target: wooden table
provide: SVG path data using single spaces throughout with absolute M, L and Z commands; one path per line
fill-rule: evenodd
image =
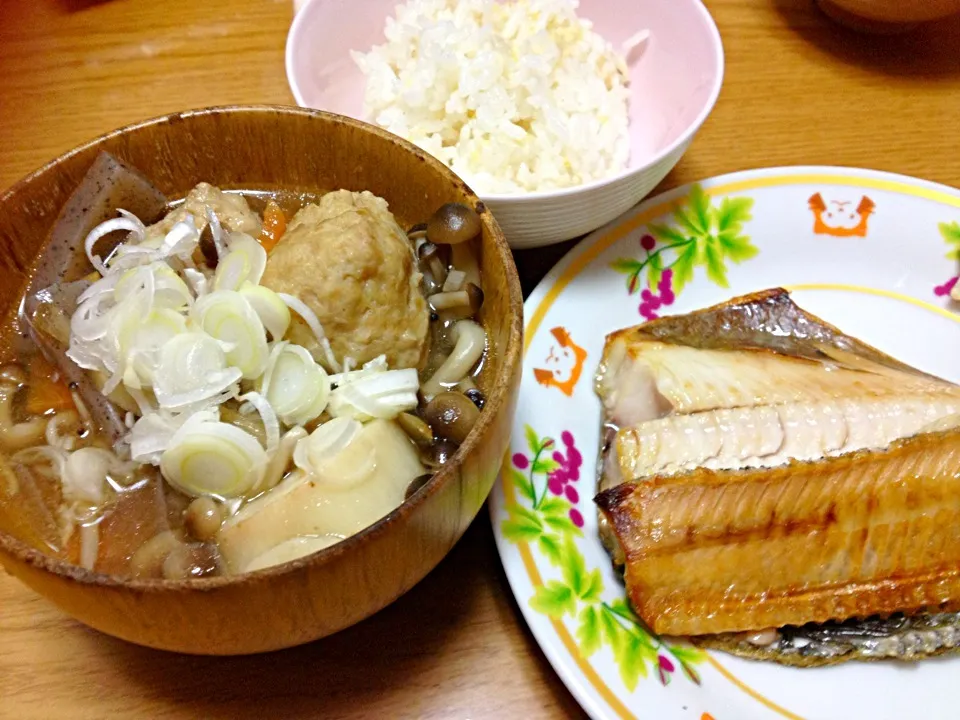
M 535 645 L 512 598 L 496 554 L 488 517 L 484 513 L 446 560 L 408 595 L 375 617 L 336 636 L 302 648 L 259 657 L 222 659 L 182 657 L 136 647 L 87 630 L 0 572 L 0 718 L 148 717 L 153 718 L 393 717 L 442 718 L 575 717 L 582 715 Z M 854 35 L 827 22 L 809 0 L 707 0 L 726 42 L 726 84 L 711 118 L 665 187 L 744 168 L 790 164 L 828 164 L 873 167 L 960 186 L 957 124 L 960 111 L 960 18 L 903 37 L 871 38 Z M 196 0 L 0 0 L 0 189 L 81 141 L 119 126 L 170 111 L 228 103 L 293 103 L 284 76 L 284 39 L 292 16 L 291 0 L 235 0 L 207 3 Z M 527 291 L 570 244 L 548 250 L 517 253 Z

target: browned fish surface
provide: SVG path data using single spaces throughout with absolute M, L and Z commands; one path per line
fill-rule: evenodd
M 960 389 L 945 381 L 919 372 L 848 336 L 795 306 L 785 291 L 771 290 L 681 317 L 666 318 L 609 336 L 597 381 L 606 423 L 600 470 L 601 533 L 616 562 L 624 564 L 628 592 L 641 617 L 659 633 L 691 635 L 761 629 L 953 605 L 960 600 L 960 482 Z

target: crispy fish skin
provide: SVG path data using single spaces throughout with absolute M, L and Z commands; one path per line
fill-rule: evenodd
M 960 601 L 960 521 L 960 430 L 955 429 L 899 440 L 883 451 L 867 451 L 776 468 L 717 472 L 704 469 L 681 475 L 656 476 L 642 483 L 626 483 L 602 493 L 595 499 L 614 530 L 625 557 L 625 579 L 630 597 L 642 618 L 659 634 L 694 635 L 742 631 L 943 607 Z

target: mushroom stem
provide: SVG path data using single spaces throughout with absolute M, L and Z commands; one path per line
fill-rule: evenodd
M 450 246 L 451 260 L 451 266 L 455 269 L 464 273 L 466 283 L 472 283 L 481 287 L 481 276 L 476 254 L 474 251 L 474 242 L 469 242 Z
M 14 451 L 40 443 L 44 440 L 48 419 L 43 417 L 36 418 L 19 423 L 14 422 L 12 411 L 13 399 L 20 387 L 6 383 L 0 383 L 0 442 L 7 450 Z
M 307 436 L 306 429 L 296 425 L 283 435 L 276 450 L 267 465 L 262 482 L 261 489 L 268 490 L 279 484 L 292 460 L 294 450 L 299 440 Z
M 455 292 L 463 289 L 466 281 L 465 273 L 458 270 L 452 270 L 448 272 L 445 282 L 443 285 L 442 292 Z
M 431 295 L 428 300 L 434 310 L 438 311 L 469 307 L 471 314 L 478 312 L 483 302 L 483 292 L 479 287 L 471 283 L 466 285 L 463 289 L 452 292 L 442 292 Z
M 431 295 L 428 299 L 431 306 L 437 311 L 467 306 L 471 302 L 468 293 L 464 290 L 454 292 L 442 292 Z
M 461 320 L 453 328 L 455 343 L 454 349 L 433 375 L 421 388 L 421 392 L 428 401 L 446 387 L 451 387 L 467 376 L 483 354 L 486 344 L 486 333 L 480 325 L 471 320 Z

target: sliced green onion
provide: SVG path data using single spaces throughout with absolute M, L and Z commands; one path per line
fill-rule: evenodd
M 227 353 L 227 361 L 229 365 L 239 368 L 245 379 L 256 379 L 264 372 L 269 358 L 264 326 L 257 314 L 244 297 L 235 291 L 217 290 L 198 299 L 195 305 L 195 311 L 203 331 L 220 341 L 228 343 L 231 349 Z
M 267 463 L 267 455 L 256 438 L 233 425 L 217 421 L 190 421 L 183 425 L 173 437 L 169 446 L 161 457 L 161 473 L 170 484 L 190 496 L 210 496 L 222 498 L 244 497 L 258 486 Z
M 160 350 L 176 336 L 186 332 L 186 320 L 181 314 L 171 309 L 152 310 L 146 317 L 129 314 L 118 336 L 119 352 L 125 366 L 124 385 L 138 389 L 153 384 L 156 367 L 158 363 Z
M 273 340 L 280 341 L 286 333 L 291 321 L 291 317 L 289 309 L 276 293 L 268 288 L 248 283 L 239 289 L 239 293 L 249 302 Z
M 269 365 L 263 376 L 260 391 L 275 410 L 279 418 L 287 425 L 303 425 L 318 417 L 326 408 L 330 393 L 330 383 L 326 372 L 302 346 L 286 343 L 279 344 L 274 348 Z
M 249 282 L 254 285 L 258 285 L 266 266 L 267 254 L 263 247 L 253 238 L 242 233 L 231 233 L 227 245 L 227 251 L 226 256 L 220 259 L 216 269 L 214 280 L 214 290 L 238 290 L 244 283 Z
M 188 332 L 175 336 L 161 349 L 159 365 L 154 375 L 154 392 L 161 407 L 179 408 L 216 397 L 226 391 L 242 377 L 239 368 L 226 368 L 226 355 L 217 341 L 205 333 Z
M 355 420 L 341 417 L 333 419 L 321 425 L 307 437 L 299 440 L 294 451 L 293 458 L 296 466 L 308 473 L 314 473 L 327 462 L 341 453 L 358 436 L 362 429 L 362 424 Z
M 267 453 L 272 455 L 276 450 L 279 444 L 280 436 L 280 429 L 277 416 L 272 406 L 260 393 L 254 392 L 250 392 L 238 397 L 238 400 L 249 403 L 259 414 L 263 423 L 266 437 L 266 449 Z
M 415 408 L 418 404 L 417 391 L 420 385 L 417 372 L 414 368 L 381 372 L 369 372 L 360 371 L 360 375 L 348 378 L 335 390 L 331 393 L 328 410 L 333 417 L 349 417 L 362 421 L 366 421 L 375 418 L 392 419 L 401 413 Z
M 148 265 L 135 268 L 128 270 L 121 275 L 114 288 L 114 299 L 117 304 L 121 304 L 137 291 L 144 289 L 144 278 L 152 276 L 153 289 L 152 294 L 154 307 L 179 309 L 189 304 L 193 298 L 187 285 L 171 267 L 164 262 L 155 262 Z
M 322 325 L 314 312 L 304 302 L 292 295 L 284 293 L 278 293 L 278 297 L 292 310 L 298 314 L 308 326 L 313 333 L 329 367 L 333 371 L 340 371 L 340 366 L 335 357 Z

